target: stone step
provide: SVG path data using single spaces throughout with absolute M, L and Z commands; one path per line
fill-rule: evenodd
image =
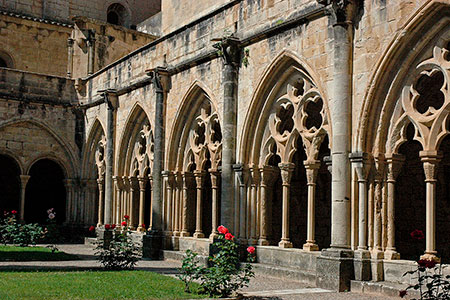
M 279 266 L 267 264 L 259 263 L 253 263 L 252 266 L 255 273 L 264 275 L 265 276 L 273 277 L 283 279 L 287 279 L 302 282 L 310 285 L 315 287 L 316 278 L 316 274 L 314 273 L 303 270 L 296 268 L 290 268 Z
M 394 297 L 398 297 L 401 290 L 405 290 L 408 285 L 406 284 L 397 283 L 384 281 L 375 282 L 369 281 L 361 281 L 351 280 L 351 291 L 354 292 L 372 294 L 382 294 L 386 296 Z M 407 299 L 414 298 L 420 298 L 420 295 L 418 291 L 412 290 L 411 289 L 407 291 L 408 295 Z
M 180 262 L 184 259 L 185 255 L 185 252 L 183 251 L 177 251 L 167 250 L 163 250 L 163 256 L 164 260 L 171 260 L 180 261 Z M 203 265 L 206 265 L 208 261 L 208 257 L 206 256 L 198 255 L 197 258 L 199 262 Z
M 96 245 L 97 241 L 97 238 L 93 237 L 85 237 L 84 244 L 87 245 L 94 246 L 98 246 Z

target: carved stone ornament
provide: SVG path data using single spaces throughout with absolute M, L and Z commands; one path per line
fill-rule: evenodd
M 398 149 L 407 139 L 406 135 L 408 124 L 413 123 L 415 132 L 413 139 L 421 143 L 424 151 L 437 151 L 440 143 L 445 136 L 450 133 L 448 126 L 447 127 L 450 108 L 450 92 L 449 88 L 450 70 L 450 63 L 448 60 L 449 50 L 435 46 L 433 50 L 433 57 L 418 64 L 412 77 L 402 90 L 400 102 L 401 106 L 398 106 L 393 119 L 394 124 L 390 129 L 387 144 L 387 152 L 396 153 Z
M 196 170 L 203 170 L 206 166 L 208 159 L 211 163 L 210 169 L 218 169 L 221 163 L 222 147 L 222 138 L 221 129 L 217 112 L 213 110 L 212 105 L 208 102 L 205 101 L 199 110 L 195 118 L 189 134 L 188 146 L 190 148 L 188 152 L 187 159 L 185 165 L 185 169 L 190 170 L 190 164 L 195 163 L 196 167 Z
M 97 145 L 95 153 L 95 162 L 97 167 L 99 179 L 103 179 L 105 174 L 106 166 L 105 158 L 106 146 L 106 137 L 103 135 Z
M 153 133 L 150 124 L 146 122 L 142 127 L 137 136 L 133 153 L 133 160 L 131 166 L 131 174 L 138 174 L 142 175 L 153 168 L 154 148 L 154 144 Z
M 286 93 L 277 99 L 272 108 L 269 118 L 268 123 L 270 135 L 264 144 L 264 147 L 273 147 L 272 151 L 276 149 L 276 154 L 280 156 L 282 163 L 290 162 L 294 154 L 297 150 L 297 139 L 301 136 L 307 159 L 307 161 L 316 161 L 321 144 L 329 130 L 329 126 L 325 107 L 321 96 L 316 86 L 308 75 L 300 69 L 296 70 L 302 75 L 297 79 L 295 83 L 287 84 Z M 270 144 L 272 140 L 275 142 L 276 147 Z

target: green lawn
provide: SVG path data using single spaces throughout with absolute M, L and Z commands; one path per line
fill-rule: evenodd
M 4 300 L 21 299 L 62 299 L 66 300 L 73 299 L 112 299 L 184 299 L 201 298 L 202 296 L 184 293 L 184 284 L 180 281 L 170 277 L 147 271 L 114 271 L 54 272 L 11 272 L 0 272 L 0 299 Z
M 51 249 L 42 247 L 23 247 L 11 246 L 0 246 L 0 261 L 52 261 L 75 260 L 80 259 L 75 255 L 73 255 L 58 251 L 52 253 Z

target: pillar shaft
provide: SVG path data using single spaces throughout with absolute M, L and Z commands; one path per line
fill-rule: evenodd
M 73 38 L 69 38 L 67 42 L 68 52 L 68 56 L 67 73 L 67 77 L 70 78 L 72 77 L 73 71 L 73 50 L 74 40 Z
M 250 168 L 251 176 L 251 191 L 250 208 L 249 215 L 250 223 L 249 225 L 250 229 L 249 244 L 257 244 L 257 215 L 258 211 L 257 207 L 258 203 L 258 188 L 260 181 L 260 176 L 259 169 L 255 167 Z
M 182 199 L 183 195 L 182 196 L 183 188 L 183 182 L 182 175 L 181 173 L 177 173 L 175 177 L 176 188 L 175 207 L 175 217 L 174 232 L 174 236 L 178 236 L 180 235 L 181 223 L 182 216 L 181 215 Z
M 189 186 L 189 182 L 192 176 L 192 174 L 188 172 L 184 172 L 182 175 L 183 181 L 183 189 L 182 210 L 182 227 L 181 231 L 180 236 L 185 237 L 190 235 L 188 231 L 188 204 Z
M 211 179 L 212 197 L 212 227 L 210 236 L 210 240 L 214 240 L 214 239 L 218 234 L 217 227 L 218 229 L 218 184 L 220 173 L 216 170 L 211 169 L 209 170 Z
M 306 169 L 307 181 L 308 194 L 307 213 L 307 238 L 306 242 L 303 246 L 303 249 L 309 251 L 315 251 L 320 250 L 315 240 L 315 198 L 316 182 L 318 170 L 320 166 L 320 161 L 314 161 L 310 162 L 305 160 L 304 164 Z
M 135 229 L 138 222 L 137 221 L 136 211 L 137 205 L 137 197 L 136 193 L 139 188 L 138 185 L 138 181 L 136 177 L 129 177 L 130 194 L 129 201 L 129 225 L 131 229 Z
M 88 35 L 88 37 L 86 41 L 88 49 L 88 65 L 87 72 L 88 70 L 88 75 L 92 75 L 94 73 L 94 69 L 95 49 L 95 41 L 96 41 L 95 37 L 95 33 L 91 30 L 89 30 Z
M 195 171 L 194 174 L 196 182 L 197 195 L 196 200 L 196 226 L 194 236 L 196 238 L 202 238 L 204 237 L 204 233 L 202 231 L 202 202 L 203 178 L 206 174 L 202 171 Z
M 273 184 L 277 177 L 277 172 L 274 167 L 269 166 L 265 166 L 260 169 L 260 178 L 261 176 L 260 185 L 260 205 L 261 209 L 260 214 L 260 233 L 258 243 L 260 245 L 269 245 L 268 238 L 268 207 L 270 199 L 269 198 L 269 191 L 272 187 Z
M 292 163 L 280 163 L 279 166 L 281 170 L 282 186 L 282 233 L 281 240 L 279 243 L 279 247 L 284 248 L 292 248 L 293 246 L 289 239 L 289 206 L 290 186 L 290 182 L 295 165 Z
M 97 180 L 99 192 L 98 211 L 98 220 L 97 225 L 98 227 L 103 225 L 104 223 L 104 181 L 103 179 L 99 179 Z
M 144 177 L 139 177 L 138 180 L 140 195 L 139 202 L 139 221 L 137 230 L 144 233 L 145 229 L 143 226 L 144 222 L 145 210 L 145 190 L 146 184 L 148 179 Z
M 21 186 L 20 203 L 20 213 L 19 218 L 20 222 L 24 222 L 25 205 L 26 187 L 27 184 L 30 178 L 30 176 L 28 175 L 20 175 Z

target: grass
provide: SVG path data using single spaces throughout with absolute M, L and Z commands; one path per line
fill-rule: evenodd
M 29 247 L 7 246 L 0 246 L 0 261 L 52 261 L 75 260 L 80 259 L 75 255 L 68 254 L 60 251 L 56 251 L 55 253 L 52 253 L 51 249 L 42 247 Z
M 56 299 L 81 299 L 85 300 L 130 299 L 186 299 L 201 298 L 202 296 L 195 294 L 188 294 L 184 292 L 184 284 L 180 281 L 176 279 L 155 273 L 146 271 L 80 271 L 68 272 L 64 271 L 60 272 L 30 272 L 0 272 L 0 299 L 4 300 L 41 299 L 45 300 Z M 198 288 L 197 284 L 194 288 Z

